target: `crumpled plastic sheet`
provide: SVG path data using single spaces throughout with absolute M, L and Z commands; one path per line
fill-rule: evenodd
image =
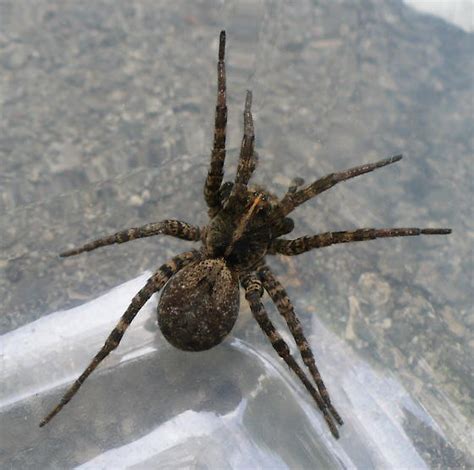
M 133 296 L 144 283 L 149 272 L 89 302 L 70 310 L 53 313 L 1 337 L 1 369 L 0 414 L 3 465 L 16 468 L 33 462 L 36 468 L 76 466 L 80 468 L 226 468 L 237 469 L 260 468 L 428 468 L 404 429 L 403 420 L 407 411 L 441 435 L 438 425 L 390 373 L 373 369 L 315 319 L 318 335 L 318 359 L 326 371 L 325 378 L 333 399 L 345 421 L 339 442 L 332 437 L 320 413 L 303 387 L 271 350 L 257 350 L 252 345 L 231 336 L 224 344 L 204 353 L 185 353 L 168 346 L 156 327 L 156 297 L 150 300 L 128 330 L 118 349 L 111 354 L 85 383 L 73 400 L 44 428 L 38 428 L 39 421 L 58 401 L 67 386 L 77 377 L 100 347 Z

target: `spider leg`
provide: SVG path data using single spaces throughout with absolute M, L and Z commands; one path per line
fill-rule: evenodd
M 257 160 L 254 150 L 254 142 L 255 138 L 253 120 L 251 111 L 252 99 L 252 92 L 247 89 L 244 112 L 243 114 L 244 120 L 244 133 L 242 141 L 238 167 L 234 185 L 242 185 L 246 186 L 256 166 Z
M 218 84 L 216 110 L 215 113 L 214 142 L 211 157 L 211 161 L 204 187 L 204 194 L 205 200 L 209 209 L 209 215 L 211 218 L 217 213 L 221 206 L 219 191 L 223 177 L 223 169 L 226 153 L 225 147 L 226 139 L 227 110 L 226 101 L 226 85 L 225 64 L 224 60 L 225 52 L 225 31 L 221 31 L 220 35 L 217 71 L 217 78 Z
M 316 364 L 312 351 L 304 334 L 300 321 L 294 311 L 294 308 L 284 288 L 267 266 L 263 266 L 258 272 L 262 281 L 263 286 L 285 320 L 292 335 L 297 345 L 304 363 L 308 368 L 317 386 L 321 396 L 328 409 L 338 424 L 342 425 L 343 421 L 331 402 L 329 395 Z
M 126 330 L 145 303 L 155 292 L 159 291 L 174 274 L 184 267 L 200 257 L 200 251 L 193 250 L 193 251 L 182 253 L 161 266 L 152 277 L 150 277 L 144 287 L 135 295 L 130 304 L 118 323 L 107 338 L 104 345 L 96 355 L 84 371 L 65 393 L 58 404 L 41 422 L 38 426 L 42 427 L 48 423 L 71 399 L 76 393 L 87 378 L 96 368 L 113 350 L 117 348 Z
M 165 220 L 160 222 L 152 223 L 139 227 L 130 228 L 102 238 L 90 242 L 80 247 L 68 250 L 60 254 L 61 257 L 66 257 L 76 255 L 83 252 L 91 251 L 97 248 L 113 244 L 126 242 L 135 239 L 148 237 L 161 234 L 167 235 L 190 241 L 199 241 L 201 234 L 199 227 L 177 220 Z
M 241 147 L 238 166 L 234 183 L 228 202 L 231 205 L 243 199 L 247 193 L 247 185 L 250 178 L 257 165 L 258 157 L 254 149 L 254 142 L 255 138 L 253 120 L 251 111 L 252 97 L 251 91 L 247 90 L 244 112 L 244 133 L 241 145 Z
M 428 228 L 424 229 L 416 228 L 384 228 L 380 229 L 368 228 L 364 228 L 351 231 L 330 232 L 309 236 L 305 236 L 291 240 L 283 239 L 277 239 L 272 242 L 269 249 L 269 253 L 290 256 L 298 255 L 316 248 L 326 247 L 334 244 L 355 242 L 380 238 L 427 235 L 446 235 L 451 233 L 451 229 L 447 228 Z
M 280 202 L 280 208 L 279 215 L 286 216 L 298 206 L 319 194 L 329 189 L 338 183 L 372 171 L 385 166 L 400 161 L 403 155 L 398 155 L 380 161 L 359 166 L 340 172 L 330 174 L 316 181 L 297 191 L 293 192 L 288 191 L 284 197 Z
M 328 426 L 335 438 L 339 438 L 339 433 L 331 415 L 329 413 L 325 403 L 306 375 L 291 354 L 288 346 L 281 336 L 277 331 L 269 318 L 261 301 L 263 290 L 261 282 L 254 273 L 244 275 L 240 280 L 242 285 L 245 290 L 245 295 L 254 317 L 263 331 L 267 336 L 271 342 L 272 346 L 293 372 L 297 375 L 317 404 L 323 415 Z

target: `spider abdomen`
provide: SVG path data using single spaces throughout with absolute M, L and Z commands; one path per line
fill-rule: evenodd
M 222 258 L 204 260 L 184 268 L 175 275 L 164 288 L 158 307 L 158 321 L 160 329 L 168 342 L 179 349 L 189 351 L 200 351 L 209 349 L 217 345 L 230 333 L 237 319 L 239 308 L 239 292 L 238 281 Z

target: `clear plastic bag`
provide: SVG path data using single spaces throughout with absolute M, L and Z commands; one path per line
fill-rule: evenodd
M 315 354 L 324 371 L 327 386 L 345 421 L 340 441 L 334 440 L 316 406 L 291 371 L 287 370 L 270 349 L 231 337 L 222 345 L 203 353 L 185 353 L 168 346 L 156 326 L 156 299 L 150 300 L 129 329 L 120 346 L 85 383 L 78 394 L 44 429 L 37 426 L 49 409 L 57 403 L 65 389 L 84 369 L 117 321 L 117 313 L 123 311 L 150 274 L 146 273 L 81 306 L 51 314 L 2 336 L 2 360 L 0 410 L 2 433 L 3 461 L 17 468 L 34 464 L 41 467 L 126 468 L 428 468 L 415 443 L 422 437 L 408 421 L 415 420 L 441 437 L 442 433 L 434 420 L 388 371 L 377 371 L 355 355 L 345 344 L 314 318 L 312 328 L 318 333 Z

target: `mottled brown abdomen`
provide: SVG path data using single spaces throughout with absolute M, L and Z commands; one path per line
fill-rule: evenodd
M 227 266 L 222 258 L 204 260 L 184 268 L 175 275 L 164 288 L 158 307 L 158 323 L 163 334 L 170 344 L 182 350 L 191 351 L 198 351 L 210 349 L 221 342 L 230 333 L 237 319 L 239 308 L 239 287 L 237 279 Z

